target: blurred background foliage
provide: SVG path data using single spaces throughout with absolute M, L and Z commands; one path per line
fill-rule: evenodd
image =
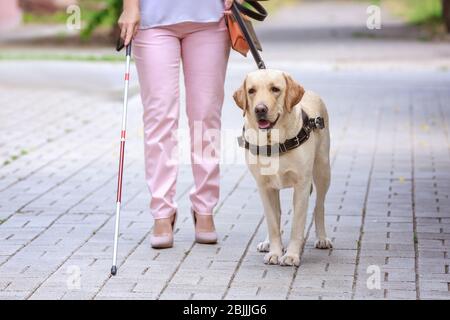
M 411 24 L 416 25 L 447 25 L 448 30 L 450 30 L 450 0 L 370 0 L 375 4 L 389 6 L 395 14 L 404 18 Z M 83 28 L 80 36 L 84 39 L 88 39 L 95 30 L 99 28 L 106 28 L 110 30 L 111 36 L 116 37 L 118 32 L 117 27 L 117 21 L 120 15 L 122 7 L 122 0 L 77 0 L 82 10 Z M 47 14 L 27 12 L 24 16 L 24 23 L 65 23 L 67 16 L 66 11 L 61 11 Z M 264 4 L 270 10 L 274 10 L 278 5 L 303 0 L 272 0 Z
M 123 0 L 77 0 L 78 3 L 81 9 L 81 17 L 83 21 L 83 29 L 80 35 L 85 39 L 89 37 L 96 28 L 110 28 L 114 29 L 116 25 L 122 9 L 122 4 Z M 32 11 L 23 13 L 23 23 L 37 23 L 60 24 L 66 23 L 67 17 L 67 13 L 63 10 L 45 13 Z
M 117 22 L 121 13 L 123 0 L 113 0 L 97 1 L 91 0 L 91 2 L 102 2 L 105 7 L 92 13 L 91 13 L 90 17 L 87 17 L 87 23 L 81 34 L 82 39 L 88 38 L 97 27 L 102 25 L 106 25 L 110 27 L 113 37 L 117 37 L 119 33 Z M 82 11 L 83 13 L 83 6 Z
M 123 0 L 77 0 L 82 12 L 83 28 L 80 36 L 84 39 L 88 39 L 97 28 L 110 28 L 111 34 L 114 38 L 118 34 L 117 26 L 117 22 L 121 13 Z M 65 23 L 67 18 L 67 13 L 64 11 L 58 11 L 45 14 L 41 12 L 25 12 L 23 18 L 24 23 Z M 276 0 L 278 1 L 273 1 L 266 7 L 270 10 L 276 7 L 276 3 L 281 4 L 296 1 L 294 0 Z
M 443 16 L 443 0 L 385 0 L 380 2 L 386 2 L 388 6 L 392 8 L 395 13 L 406 18 L 409 23 L 418 25 L 422 24 L 431 23 L 441 23 Z

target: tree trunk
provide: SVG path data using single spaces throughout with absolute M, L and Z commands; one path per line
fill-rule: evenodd
M 448 32 L 450 32 L 450 0 L 442 0 L 443 16 L 444 22 L 446 26 Z

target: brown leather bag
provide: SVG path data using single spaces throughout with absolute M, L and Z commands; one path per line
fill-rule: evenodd
M 230 36 L 231 46 L 234 50 L 245 56 L 249 53 L 250 47 L 239 24 L 234 15 L 235 14 L 240 14 L 248 32 L 252 42 L 259 51 L 263 51 L 261 45 L 257 37 L 252 24 L 250 18 L 260 21 L 262 21 L 266 18 L 267 14 L 266 10 L 256 1 L 265 1 L 263 0 L 247 0 L 243 2 L 247 3 L 257 10 L 257 12 L 251 10 L 236 1 L 233 4 L 234 9 L 232 13 L 227 13 L 225 16 Z

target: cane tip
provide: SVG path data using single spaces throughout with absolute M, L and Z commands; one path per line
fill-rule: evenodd
M 116 266 L 112 266 L 111 271 L 111 275 L 115 276 L 117 273 L 117 267 Z

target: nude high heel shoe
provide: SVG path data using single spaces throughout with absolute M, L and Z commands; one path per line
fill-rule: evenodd
M 195 231 L 195 240 L 197 243 L 204 244 L 216 244 L 218 240 L 218 236 L 216 231 L 205 232 L 199 231 Z M 191 209 L 191 213 L 193 218 L 194 223 L 194 227 L 196 227 L 196 222 L 197 222 L 195 210 Z
M 152 248 L 157 249 L 162 249 L 169 248 L 173 247 L 174 238 L 173 235 L 177 218 L 177 213 L 174 214 L 174 219 L 172 223 L 172 232 L 170 233 L 159 235 L 151 235 L 150 239 L 151 245 Z

